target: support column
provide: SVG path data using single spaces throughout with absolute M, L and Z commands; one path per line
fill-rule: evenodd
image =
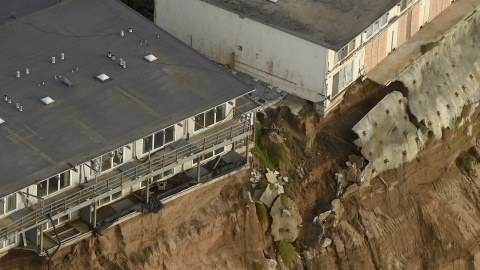
M 249 162 L 249 147 L 250 135 L 247 135 L 246 138 L 246 160 L 247 168 L 250 163 Z
M 93 219 L 93 225 L 92 223 L 93 228 L 96 228 L 97 218 L 97 203 L 96 201 L 92 204 L 94 204 Z
M 149 200 L 149 193 L 150 183 L 150 179 L 151 178 L 147 177 L 146 182 L 146 201 L 148 204 Z
M 200 162 L 201 158 L 200 154 L 197 158 L 197 181 L 200 182 L 201 180 L 201 167 Z
M 44 224 L 41 224 L 40 227 L 40 253 L 43 253 L 43 240 L 44 228 Z

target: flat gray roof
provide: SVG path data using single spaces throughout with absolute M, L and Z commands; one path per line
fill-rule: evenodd
M 80 164 L 217 105 L 246 94 L 252 89 L 212 62 L 173 37 L 145 18 L 117 0 L 68 0 L 20 19 L 0 26 L 0 98 L 5 94 L 12 98 L 12 105 L 0 99 L 0 117 L 7 122 L 0 124 L 0 196 L 10 193 L 34 183 L 38 179 L 42 180 L 69 168 L 67 163 Z M 46 106 L 39 100 L 47 95 L 56 101 Z M 151 63 L 142 58 L 146 54 L 153 54 L 159 59 Z M 112 79 L 104 82 L 99 81 L 95 76 L 106 73 Z M 73 83 L 73 87 L 68 86 L 54 75 L 65 77 Z M 119 65 L 119 58 L 126 60 L 126 70 Z M 107 51 L 117 56 L 115 62 L 107 57 Z M 17 101 L 23 106 L 23 113 L 14 107 Z M 16 78 L 16 71 L 21 71 L 21 78 Z M 56 56 L 56 64 L 51 63 L 52 56 Z M 65 60 L 60 59 L 61 53 L 65 54 Z M 128 32 L 129 27 L 133 28 L 133 33 Z M 123 28 L 125 36 L 119 35 Z M 30 74 L 25 73 L 27 67 Z
M 41 10 L 56 4 L 60 2 L 60 0 L 1 0 L 0 17 L 0 25 L 1 25 L 7 22 L 12 21 Z
M 275 3 L 264 0 L 201 0 L 223 8 L 294 35 L 333 50 L 338 51 L 399 2 L 399 0 L 338 0 L 334 1 L 330 0 L 279 0 Z

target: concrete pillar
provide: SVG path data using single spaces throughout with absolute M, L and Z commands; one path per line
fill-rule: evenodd
M 97 218 L 97 202 L 94 202 L 93 218 L 92 224 L 93 228 L 96 228 Z
M 249 162 L 249 147 L 250 135 L 247 135 L 246 138 L 246 161 L 247 167 L 250 163 Z
M 147 178 L 146 181 L 146 201 L 148 204 L 149 200 L 149 194 L 150 182 L 150 178 Z
M 40 227 L 40 252 L 43 253 L 43 236 L 44 228 L 44 224 L 41 224 Z
M 200 164 L 201 156 L 198 156 L 197 159 L 197 181 L 200 182 L 201 180 L 201 166 Z

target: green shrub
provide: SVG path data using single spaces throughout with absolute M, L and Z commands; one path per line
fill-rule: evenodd
M 304 120 L 311 116 L 316 115 L 317 113 L 314 108 L 306 105 L 302 107 L 302 108 L 299 112 L 299 114 L 302 118 Z
M 293 255 L 294 249 L 293 244 L 282 241 L 280 241 L 279 246 L 279 251 L 284 264 L 288 267 L 291 267 L 291 264 L 293 260 Z
M 417 125 L 417 129 L 418 127 L 422 133 L 423 134 L 425 135 L 428 130 L 426 126 L 426 125 L 421 122 L 420 121 Z
M 460 162 L 460 168 L 467 172 L 469 172 L 471 168 L 471 165 L 475 158 L 474 157 L 470 155 L 467 155 L 463 157 Z
M 266 206 L 262 203 L 257 203 L 256 206 L 256 210 L 257 216 L 259 221 L 262 222 L 266 221 L 268 217 L 268 210 Z
M 265 190 L 266 187 L 269 186 L 270 183 L 267 180 L 263 179 L 259 181 L 258 184 L 259 189 Z
M 257 123 L 255 127 L 255 145 L 252 149 L 251 152 L 256 154 L 259 157 L 261 166 L 263 167 L 261 169 L 263 172 L 265 167 L 270 169 L 273 170 L 277 167 L 278 163 L 274 157 L 270 156 L 269 152 L 266 148 L 266 141 L 267 137 L 259 135 L 260 129 L 265 126 L 260 125 L 262 124 Z
M 262 263 L 255 261 L 254 264 L 255 270 L 262 270 L 264 267 Z
M 288 208 L 288 196 L 285 194 L 281 194 L 280 198 L 282 206 L 285 208 Z

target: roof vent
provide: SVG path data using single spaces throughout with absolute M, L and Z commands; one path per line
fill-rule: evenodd
M 270 2 L 275 3 L 279 0 L 269 0 Z
M 99 75 L 98 74 L 97 79 L 98 79 L 103 82 L 109 80 L 110 78 L 110 77 L 103 73 Z
M 20 71 L 16 71 L 16 77 L 19 78 L 20 78 Z
M 144 56 L 144 60 L 145 59 L 150 62 L 152 62 L 158 59 L 158 58 L 153 55 L 154 54 L 151 54 Z
M 132 27 L 129 27 L 129 28 L 128 32 L 131 33 L 133 32 Z
M 46 97 L 41 99 L 42 102 L 46 105 L 48 105 L 54 102 L 54 100 L 48 96 Z
M 5 123 L 5 120 L 4 120 L 0 118 L 0 124 Z
M 64 60 L 65 58 L 65 54 L 63 53 L 61 53 L 61 60 Z
M 26 68 L 25 74 L 26 73 L 28 76 L 29 72 L 29 68 Z
M 55 57 L 52 57 L 52 63 L 55 64 Z

